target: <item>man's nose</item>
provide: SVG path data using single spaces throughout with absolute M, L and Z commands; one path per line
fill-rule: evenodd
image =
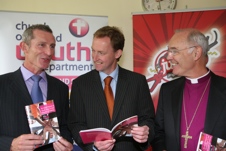
M 50 46 L 46 48 L 48 49 L 45 50 L 45 52 L 48 56 L 52 56 L 54 53 L 55 49 Z
M 167 52 L 167 57 L 166 58 L 167 60 L 171 60 L 173 55 L 171 54 L 173 53 Z
M 98 57 L 97 53 L 92 53 L 93 62 L 94 60 L 95 62 L 98 58 Z

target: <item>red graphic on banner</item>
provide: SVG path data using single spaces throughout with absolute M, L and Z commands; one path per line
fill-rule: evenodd
M 77 78 L 77 76 L 53 76 L 59 79 L 63 82 L 68 85 L 69 89 L 70 91 L 71 89 L 71 88 L 73 80 Z
M 69 25 L 69 30 L 73 36 L 78 37 L 83 37 L 88 33 L 89 29 L 89 25 L 84 19 L 80 18 L 76 18 L 72 20 Z
M 159 93 L 159 89 L 162 83 L 172 80 L 176 78 L 171 72 L 171 64 L 166 60 L 167 54 L 167 46 L 168 42 L 174 33 L 175 29 L 190 28 L 194 28 L 198 29 L 205 34 L 209 41 L 210 49 L 208 53 L 209 59 L 207 67 L 215 73 L 222 76 L 226 77 L 226 71 L 225 67 L 226 63 L 226 19 L 226 10 L 205 10 L 201 11 L 175 12 L 169 12 L 156 14 L 143 14 L 133 15 L 133 38 L 134 60 L 134 71 L 146 75 L 147 80 L 154 103 L 156 109 L 157 105 L 158 97 Z

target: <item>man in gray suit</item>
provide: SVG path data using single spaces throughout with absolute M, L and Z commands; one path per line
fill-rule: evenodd
M 116 27 L 105 26 L 95 32 L 92 44 L 92 57 L 95 67 L 95 69 L 79 77 L 73 81 L 70 100 L 70 108 L 68 121 L 69 123 L 69 128 L 72 132 L 73 137 L 76 142 L 83 150 L 88 151 L 95 149 L 100 151 L 104 150 L 105 151 L 139 151 L 147 149 L 154 136 L 154 108 L 148 85 L 145 76 L 127 70 L 122 68 L 117 64 L 122 54 L 125 39 L 121 31 Z M 114 139 L 99 141 L 89 144 L 83 144 L 78 132 L 81 130 L 103 127 L 110 130 L 119 122 L 134 115 L 138 115 L 138 126 L 134 126 L 131 131 L 133 137 L 121 137 L 116 140 Z M 104 79 L 108 76 L 112 77 L 111 86 L 114 97 L 114 103 L 112 119 L 110 118 L 104 92 Z
M 181 77 L 172 81 L 165 83 L 161 86 L 158 105 L 156 114 L 155 127 L 155 139 L 153 143 L 153 151 L 161 151 L 165 150 L 170 151 L 195 151 L 196 149 L 200 132 L 204 132 L 219 138 L 226 139 L 226 129 L 225 131 L 226 123 L 226 78 L 216 75 L 206 67 L 208 60 L 208 49 L 209 51 L 208 39 L 199 31 L 195 29 L 183 29 L 177 31 L 169 41 L 168 52 L 167 58 L 171 63 L 173 67 L 173 74 Z
M 50 62 L 54 54 L 55 48 L 55 39 L 49 26 L 45 25 L 33 25 L 26 29 L 23 34 L 23 40 L 20 44 L 21 48 L 25 55 L 25 60 L 23 64 L 17 71 L 0 76 L 0 151 L 19 151 L 17 150 L 25 151 L 23 150 L 30 151 L 34 150 L 35 145 L 43 144 L 44 137 L 43 139 L 40 135 L 31 134 L 29 127 L 27 116 L 25 110 L 25 106 L 28 105 L 33 104 L 32 99 L 30 94 L 32 86 L 34 82 L 31 78 L 34 75 L 38 75 L 42 77 L 39 83 L 41 88 L 43 100 L 54 100 L 59 123 L 60 131 L 62 137 L 56 142 L 36 149 L 36 151 L 51 151 L 53 150 L 60 151 L 64 150 L 71 151 L 73 147 L 72 143 L 72 139 L 69 131 L 67 125 L 67 120 L 69 104 L 69 96 L 68 86 L 61 81 L 45 73 L 45 69 L 48 68 Z

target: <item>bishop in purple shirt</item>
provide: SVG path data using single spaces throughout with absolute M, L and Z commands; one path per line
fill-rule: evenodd
M 197 147 L 198 139 L 201 131 L 211 135 L 224 139 L 226 139 L 226 78 L 217 75 L 207 68 L 209 47 L 208 40 L 203 33 L 196 29 L 180 29 L 182 30 L 177 30 L 170 40 L 168 46 L 168 53 L 167 58 L 171 64 L 173 69 L 172 73 L 178 77 L 172 81 L 162 84 L 160 91 L 155 121 L 155 138 L 152 144 L 153 151 L 195 151 Z

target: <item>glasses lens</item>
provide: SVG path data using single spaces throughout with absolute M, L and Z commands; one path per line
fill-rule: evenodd
M 169 54 L 175 55 L 178 51 L 178 50 L 173 48 L 169 48 L 168 51 Z

